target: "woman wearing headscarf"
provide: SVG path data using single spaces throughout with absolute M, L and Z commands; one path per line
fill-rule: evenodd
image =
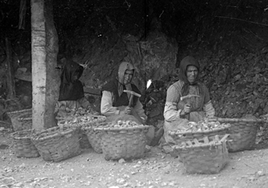
M 179 80 L 170 86 L 167 91 L 166 101 L 164 111 L 164 116 L 165 120 L 164 127 L 164 135 L 166 142 L 170 143 L 174 143 L 174 140 L 168 135 L 168 131 L 173 130 L 177 130 L 187 128 L 188 121 L 198 122 L 202 120 L 206 117 L 210 118 L 215 116 L 215 110 L 211 102 L 210 97 L 209 91 L 205 84 L 199 81 L 198 78 L 200 67 L 198 61 L 193 57 L 187 55 L 180 63 L 180 71 Z
M 122 115 L 126 114 L 135 116 L 139 122 L 143 124 L 146 122 L 147 118 L 144 111 L 143 106 L 139 100 L 138 96 L 133 96 L 131 104 L 129 106 L 129 101 L 131 97 L 130 93 L 123 92 L 127 90 L 133 91 L 140 94 L 139 90 L 132 82 L 134 71 L 134 67 L 131 63 L 127 62 L 122 62 L 119 67 L 117 77 L 103 86 L 102 90 L 101 107 L 101 113 L 104 115 L 109 117 L 118 115 Z
M 111 121 L 119 119 L 128 120 L 132 120 L 142 124 L 146 124 L 147 117 L 144 111 L 143 106 L 138 97 L 134 95 L 130 105 L 129 102 L 131 97 L 129 93 L 124 92 L 124 90 L 128 90 L 133 91 L 140 94 L 139 90 L 132 82 L 134 71 L 134 67 L 131 63 L 127 62 L 121 62 L 121 64 L 119 65 L 117 77 L 103 86 L 102 90 L 101 107 L 101 114 L 107 116 L 107 121 Z M 151 125 L 147 134 L 147 140 L 148 144 L 153 146 L 157 145 L 162 135 L 160 131 L 155 132 L 155 128 Z
M 64 115 L 63 114 L 67 111 L 72 110 L 74 111 L 81 107 L 84 108 L 88 108 L 90 104 L 88 100 L 85 98 L 84 94 L 83 85 L 81 81 L 79 80 L 82 75 L 83 71 L 84 70 L 82 66 L 75 62 L 71 60 L 70 60 L 65 63 L 65 64 L 62 71 L 60 79 L 61 79 L 60 88 L 59 98 L 57 103 L 56 104 L 56 108 L 55 110 L 58 116 Z

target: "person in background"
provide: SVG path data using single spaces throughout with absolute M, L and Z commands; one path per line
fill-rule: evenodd
M 123 91 L 126 90 L 130 90 L 135 92 L 139 94 L 141 93 L 137 87 L 137 86 L 132 83 L 132 79 L 134 74 L 134 67 L 131 63 L 123 61 L 119 66 L 118 70 L 118 74 L 116 78 L 104 85 L 102 89 L 101 106 L 100 110 L 103 115 L 107 116 L 107 121 L 111 121 L 121 117 L 125 117 L 124 120 L 132 120 L 138 123 L 142 124 L 146 124 L 147 117 L 143 108 L 142 104 L 137 96 L 133 96 L 133 102 L 129 105 L 130 94 Z M 157 145 L 162 135 L 155 135 L 155 130 L 153 126 L 151 126 L 147 134 L 148 145 Z
M 59 118 L 59 116 L 64 116 L 68 115 L 68 112 L 73 111 L 73 112 L 80 108 L 89 109 L 90 105 L 89 101 L 85 98 L 82 82 L 79 80 L 82 75 L 84 68 L 80 65 L 72 60 L 68 60 L 65 64 L 62 71 L 60 79 L 61 79 L 60 88 L 59 98 L 57 103 L 56 104 L 55 112 Z
M 167 143 L 174 143 L 174 140 L 168 135 L 168 131 L 173 130 L 177 130 L 185 128 L 187 129 L 187 125 L 188 121 L 198 122 L 204 120 L 205 117 L 209 118 L 213 118 L 215 114 L 215 110 L 210 99 L 209 91 L 205 84 L 199 81 L 198 76 L 199 76 L 200 68 L 198 61 L 193 57 L 187 55 L 180 63 L 180 71 L 179 80 L 170 86 L 167 91 L 165 106 L 164 111 L 164 120 L 165 118 L 164 127 L 164 138 Z

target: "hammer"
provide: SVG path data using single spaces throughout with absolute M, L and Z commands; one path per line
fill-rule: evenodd
M 192 94 L 188 94 L 188 95 L 180 97 L 181 102 L 182 101 L 186 99 L 189 99 L 193 97 L 201 97 L 198 95 Z M 191 107 L 190 103 L 188 102 L 190 101 L 186 101 L 186 105 L 189 107 Z M 188 117 L 187 119 L 189 119 Z
M 123 92 L 131 94 L 130 95 L 130 97 L 128 106 L 130 107 L 132 103 L 133 99 L 133 95 L 138 96 L 136 97 L 141 97 L 141 95 L 133 91 L 129 90 L 123 90 Z
M 189 95 L 182 96 L 180 99 L 181 101 L 192 98 L 193 97 L 201 97 L 199 95 L 187 94 Z M 191 108 L 191 106 L 190 101 L 187 100 L 185 105 L 190 108 Z M 190 120 L 188 119 L 190 118 L 189 114 L 186 114 L 186 119 Z
M 191 94 L 184 96 L 180 97 L 181 102 L 182 101 L 186 99 L 188 99 L 192 97 L 201 97 L 198 95 Z

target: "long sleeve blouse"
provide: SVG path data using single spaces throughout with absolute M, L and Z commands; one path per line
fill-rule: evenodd
M 101 113 L 106 116 L 117 115 L 119 114 L 122 107 L 114 107 L 113 104 L 114 97 L 112 92 L 107 91 L 103 91 L 102 93 L 101 104 Z M 140 117 L 144 120 L 148 119 L 147 118 L 147 117 L 143 108 L 143 107 L 142 103 L 138 100 L 137 100 L 136 104 L 133 108 Z
M 164 117 L 166 121 L 171 122 L 181 118 L 180 115 L 181 112 L 185 103 L 186 102 L 190 103 L 193 109 L 193 111 L 200 112 L 202 111 L 205 112 L 205 116 L 209 117 L 213 117 L 215 114 L 215 110 L 211 102 L 208 89 L 207 88 L 204 84 L 200 84 L 200 87 L 202 87 L 203 93 L 201 96 L 197 86 L 190 86 L 189 94 L 199 95 L 199 97 L 193 97 L 191 98 L 187 101 L 181 101 L 182 94 L 181 93 L 181 89 L 183 85 L 183 81 L 177 81 L 177 82 L 170 86 L 167 91 L 166 101 L 164 111 Z

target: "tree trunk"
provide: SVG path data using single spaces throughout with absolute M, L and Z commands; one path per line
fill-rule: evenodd
M 31 0 L 31 7 L 32 15 L 31 13 L 32 33 L 32 79 L 33 99 L 32 103 L 33 113 L 32 124 L 33 122 L 33 128 L 38 132 L 56 125 L 54 114 L 55 104 L 58 98 L 60 80 L 57 72 L 55 68 L 57 65 L 58 41 L 58 37 L 53 23 L 52 4 L 52 0 Z

